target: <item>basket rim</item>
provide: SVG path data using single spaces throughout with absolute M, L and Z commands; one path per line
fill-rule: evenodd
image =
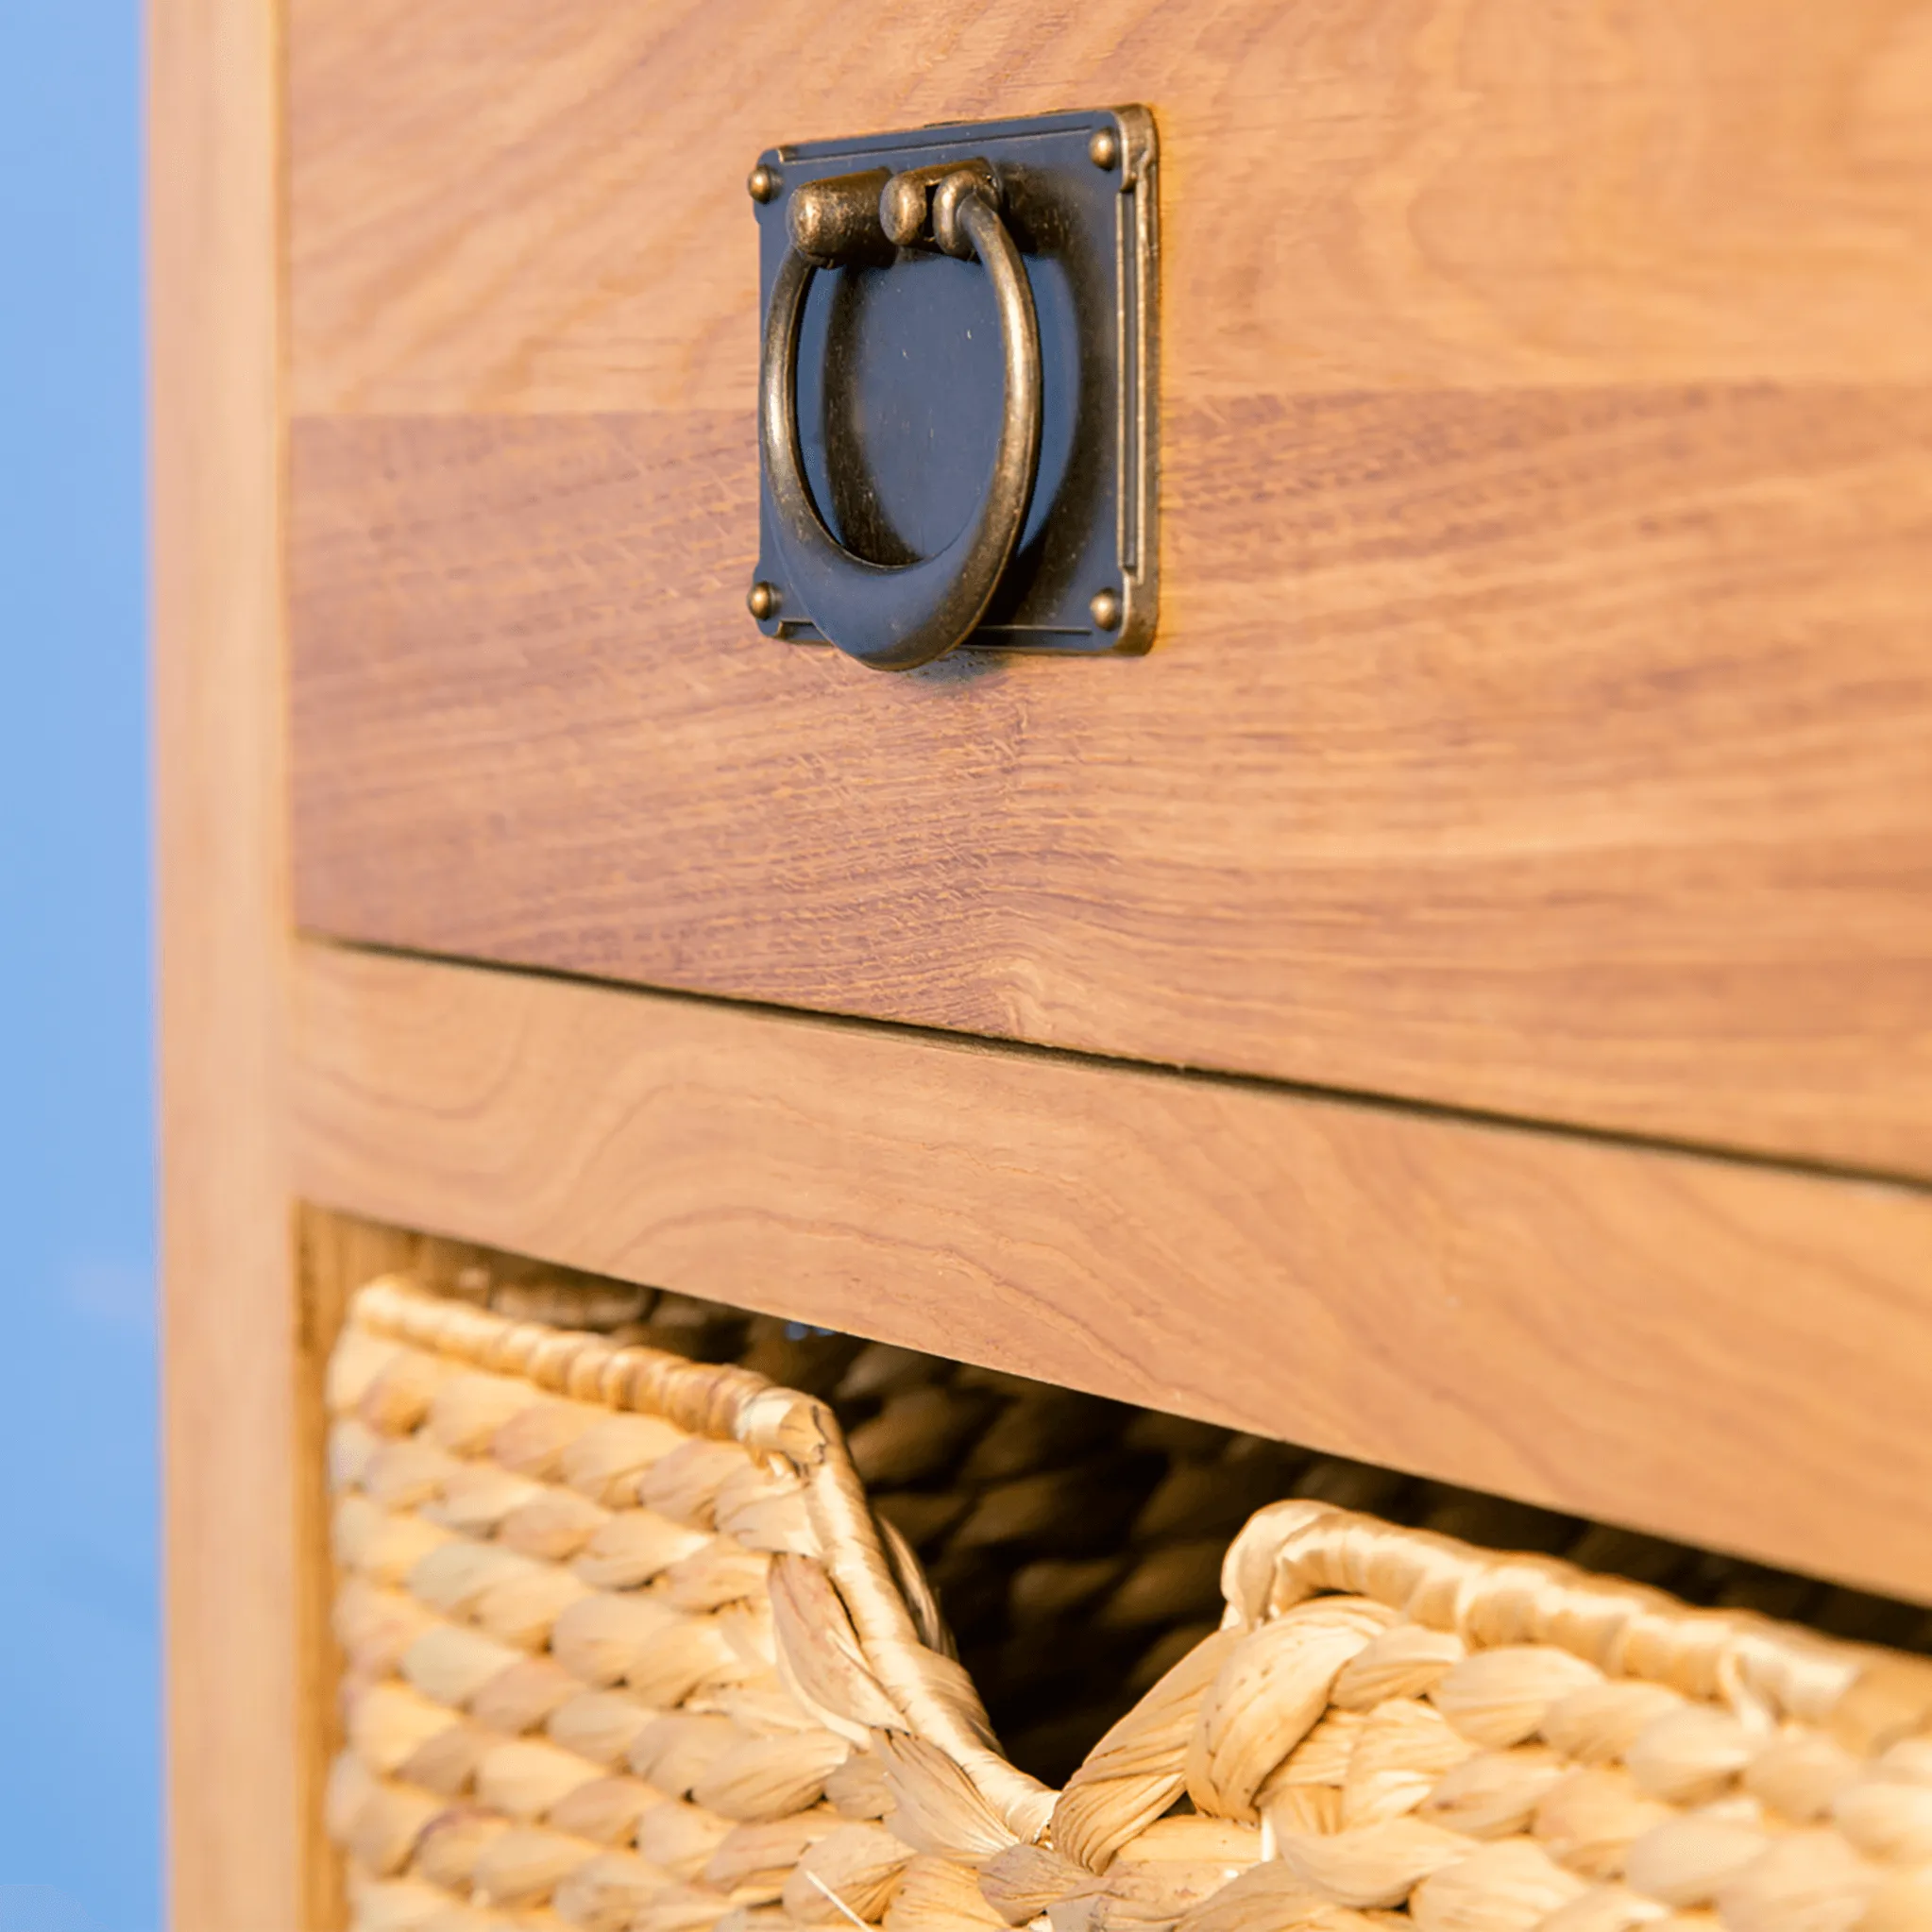
M 1652 1586 L 1595 1574 L 1557 1558 L 1501 1553 L 1314 1500 L 1293 1500 L 1263 1507 L 1232 1540 L 1223 1566 L 1224 1631 L 1251 1631 L 1318 1597 L 1364 1597 L 1415 1623 L 1460 1636 L 1472 1652 L 1525 1644 L 1559 1647 L 1613 1677 L 1663 1684 L 1695 1699 L 1724 1703 L 1756 1728 L 1792 1720 L 1820 1726 L 1859 1755 L 1932 1727 L 1932 1661 L 1844 1641 L 1746 1611 L 1698 1608 Z M 874 1515 L 829 1405 L 737 1365 L 700 1364 L 658 1349 L 500 1314 L 438 1294 L 406 1274 L 370 1281 L 349 1298 L 347 1325 L 494 1373 L 517 1378 L 564 1399 L 665 1418 L 692 1435 L 735 1443 L 792 1468 L 803 1483 L 821 1553 L 774 1557 L 774 1609 L 784 1565 L 820 1568 L 834 1595 L 810 1599 L 818 1613 L 847 1620 L 869 1675 L 913 1737 L 939 1748 L 1023 1843 L 1046 1836 L 1062 1797 L 1004 1756 L 972 1681 L 951 1657 L 915 1556 Z M 819 1700 L 819 1715 L 849 1736 L 879 1735 L 878 1706 L 836 1711 Z M 1184 1659 L 1094 1746 L 1113 1741 L 1189 1663 Z
M 1044 1832 L 1057 1793 L 1006 1757 L 971 1678 L 943 1649 L 946 1639 L 915 1553 L 874 1515 L 835 1415 L 824 1401 L 733 1364 L 698 1364 L 662 1350 L 500 1314 L 436 1293 L 409 1274 L 391 1274 L 368 1282 L 350 1296 L 344 1326 L 453 1359 L 476 1370 L 517 1378 L 564 1399 L 666 1419 L 693 1436 L 732 1443 L 789 1466 L 801 1480 L 819 1547 L 818 1557 L 781 1553 L 773 1558 L 773 1611 L 791 1597 L 799 1565 L 822 1572 L 834 1601 L 807 1588 L 799 1594 L 813 1610 L 844 1622 L 873 1683 L 906 1733 L 940 1749 L 1010 1828 L 1026 1840 Z M 860 1742 L 877 1726 L 878 1707 L 842 1712 L 806 1695 L 805 1700 L 831 1727 Z M 788 1651 L 781 1619 L 779 1652 Z

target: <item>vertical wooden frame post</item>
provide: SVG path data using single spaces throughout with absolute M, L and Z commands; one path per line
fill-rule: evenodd
M 313 1923 L 304 1816 L 312 1805 L 303 1760 L 304 1526 L 297 1502 L 297 1308 L 285 1153 L 283 1009 L 287 942 L 282 554 L 280 23 L 278 0 L 151 0 L 148 18 L 149 218 L 162 1280 L 166 1725 L 170 1921 L 185 1932 L 272 1932 Z

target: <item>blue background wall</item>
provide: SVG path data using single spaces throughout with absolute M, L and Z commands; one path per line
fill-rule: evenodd
M 8 1347 L 0 1354 L 0 1932 L 142 1932 L 160 1924 L 155 1360 L 141 281 L 140 16 L 127 0 L 4 0 L 0 14 L 0 1284 Z

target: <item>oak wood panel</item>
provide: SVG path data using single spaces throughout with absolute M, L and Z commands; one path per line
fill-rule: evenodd
M 1201 406 L 1221 396 L 1560 382 L 1932 379 L 1932 14 L 1923 0 L 1639 0 L 1615 7 L 1504 0 L 1131 0 L 1050 8 L 1024 0 L 917 0 L 856 16 L 832 0 L 291 0 L 292 381 L 298 412 L 751 408 L 756 259 L 740 183 L 768 143 L 1137 99 L 1157 108 L 1164 153 L 1165 372 L 1171 394 Z
M 1146 660 L 1065 663 L 982 655 L 892 679 L 754 634 L 741 609 L 756 525 L 750 410 L 500 417 L 308 418 L 296 425 L 293 547 L 297 911 L 319 931 L 1076 1047 L 1890 1170 L 1932 1172 L 1932 389 L 1723 385 L 1170 398 L 1165 421 L 1163 635 Z
M 1279 1090 L 528 974 L 307 943 L 297 956 L 295 1158 L 303 1192 L 327 1204 L 1156 1405 L 1927 1599 L 1932 1582 L 1932 1193 L 1282 1093 Z
M 311 1575 L 297 1476 L 300 1365 L 286 1162 L 283 1000 L 288 903 L 281 551 L 279 41 L 276 8 L 254 0 L 150 0 L 148 47 L 151 367 L 163 1369 L 162 1418 L 169 1919 L 185 1932 L 261 1932 L 310 1924 L 318 1899 L 302 1607 Z
M 853 27 L 826 0 L 617 8 L 585 0 L 293 0 L 290 27 L 292 387 L 297 405 L 297 909 L 311 926 L 349 936 L 1869 1166 L 1932 1173 L 1932 732 L 1925 631 L 1932 512 L 1932 6 L 1897 0 L 1554 7 L 1530 0 L 1127 0 L 1076 9 L 916 1 Z M 740 180 L 769 141 L 1129 97 L 1155 105 L 1163 147 L 1163 622 L 1155 657 L 1138 665 L 963 664 L 890 686 L 755 640 L 738 603 L 752 562 L 755 250 Z

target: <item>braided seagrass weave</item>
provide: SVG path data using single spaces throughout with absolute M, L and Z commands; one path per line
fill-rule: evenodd
M 1180 1927 L 1182 1932 L 1370 1932 L 1374 1922 L 1414 1920 L 1423 1932 L 1898 1932 L 1932 1927 L 1932 1666 L 1532 1558 L 1502 1557 L 1305 1499 L 1259 1510 L 1227 1552 L 1224 1623 L 1169 1668 L 1056 1794 L 1002 1756 L 908 1549 L 874 1517 L 828 1407 L 753 1373 L 497 1314 L 388 1280 L 360 1293 L 330 1371 L 347 1749 L 330 1778 L 330 1828 L 347 1852 L 358 1932 L 618 1932 L 801 1925 Z

